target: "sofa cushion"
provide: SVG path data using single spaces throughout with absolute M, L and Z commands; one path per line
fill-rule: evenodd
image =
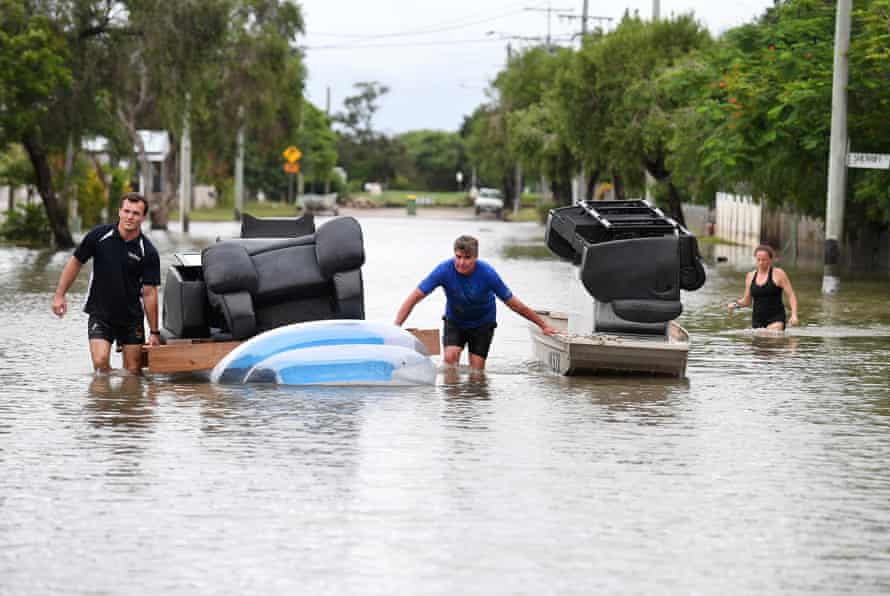
M 330 279 L 335 273 L 359 268 L 363 265 L 365 260 L 362 231 L 358 221 L 351 217 L 340 217 L 327 222 L 318 229 L 315 235 L 316 243 L 315 249 L 318 263 L 321 273 L 326 279 Z
M 680 297 L 679 274 L 680 267 L 677 236 L 659 236 L 605 242 L 585 246 L 580 273 L 582 282 L 589 293 L 599 301 L 606 302 L 623 299 L 636 299 L 677 301 Z
M 242 291 L 246 291 L 252 294 L 257 291 L 259 280 L 253 262 L 244 247 L 232 242 L 220 242 L 205 248 L 202 252 L 204 279 L 209 289 L 216 293 L 221 294 Z
M 253 263 L 258 276 L 258 285 L 256 293 L 263 300 L 271 297 L 284 295 L 295 296 L 305 295 L 307 291 L 318 292 L 317 288 L 326 282 L 318 266 L 315 248 L 311 245 L 283 247 L 275 250 L 269 250 L 257 253 L 252 256 Z

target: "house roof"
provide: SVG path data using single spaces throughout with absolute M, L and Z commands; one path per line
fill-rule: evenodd
M 145 146 L 147 155 L 150 161 L 161 161 L 166 158 L 170 151 L 170 138 L 167 130 L 139 130 L 138 132 Z M 139 151 L 134 146 L 134 153 Z
M 168 132 L 164 130 L 138 130 L 146 149 L 147 156 L 150 161 L 161 161 L 165 160 L 170 151 L 171 144 Z M 85 151 L 98 154 L 107 153 L 109 150 L 109 144 L 108 139 L 102 136 L 83 138 L 82 143 L 82 147 Z M 133 150 L 134 154 L 138 153 L 138 148 L 134 145 Z

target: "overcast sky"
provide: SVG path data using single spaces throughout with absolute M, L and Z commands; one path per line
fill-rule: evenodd
M 360 81 L 377 81 L 390 87 L 374 120 L 375 129 L 391 134 L 424 128 L 455 131 L 476 107 L 486 101 L 484 90 L 505 62 L 508 42 L 516 49 L 543 42 L 549 32 L 553 41 L 565 45 L 576 44 L 571 36 L 581 30 L 580 20 L 559 15 L 581 15 L 583 0 L 453 0 L 434 2 L 427 0 L 378 0 L 371 2 L 356 0 L 302 0 L 307 35 L 300 41 L 305 48 L 308 71 L 307 92 L 310 100 L 324 110 L 329 88 L 331 114 L 342 110 L 343 99 L 354 93 L 353 84 Z M 774 0 L 660 0 L 661 17 L 692 12 L 714 35 L 757 18 Z M 589 15 L 614 19 L 602 24 L 611 29 L 627 9 L 649 18 L 653 8 L 653 0 L 589 0 Z

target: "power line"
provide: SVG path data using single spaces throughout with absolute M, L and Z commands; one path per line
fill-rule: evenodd
M 498 42 L 501 40 L 494 38 L 487 37 L 483 38 L 421 42 L 422 41 L 406 42 L 363 43 L 347 43 L 337 44 L 301 46 L 301 49 L 315 51 L 324 50 L 347 49 L 367 49 L 380 48 L 403 47 L 439 46 L 448 45 L 458 45 L 476 43 L 489 43 Z
M 474 26 L 490 22 L 520 13 L 527 9 L 519 8 L 512 8 L 488 17 L 477 19 L 477 15 L 481 14 L 470 16 L 421 29 L 373 34 L 314 33 L 310 35 L 350 39 L 381 39 L 397 37 L 406 37 L 451 31 Z
M 546 43 L 549 47 L 551 39 L 551 18 L 553 13 L 559 14 L 568 14 L 574 11 L 570 9 L 556 9 L 551 7 L 549 0 L 548 0 L 546 8 L 534 7 L 526 7 L 525 11 L 546 12 L 547 14 L 547 28 Z

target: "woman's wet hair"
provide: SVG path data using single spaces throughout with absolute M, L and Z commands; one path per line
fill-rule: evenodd
M 770 259 L 774 259 L 775 255 L 772 247 L 766 244 L 759 244 L 755 249 L 753 254 L 756 256 L 758 252 L 764 251 L 769 255 Z
M 478 256 L 478 241 L 475 237 L 467 235 L 462 235 L 455 240 L 454 245 L 454 252 L 462 252 L 471 257 L 474 257 Z

